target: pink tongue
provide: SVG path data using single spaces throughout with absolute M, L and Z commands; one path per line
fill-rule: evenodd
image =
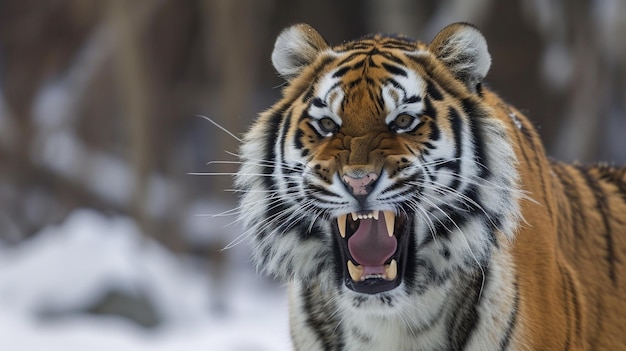
M 358 228 L 354 234 L 349 238 L 348 243 L 349 251 L 352 257 L 358 264 L 368 266 L 382 266 L 393 254 L 396 250 L 397 246 L 397 241 L 394 235 L 389 237 L 386 226 L 384 216 L 380 216 L 380 220 L 368 219 L 362 219 Z

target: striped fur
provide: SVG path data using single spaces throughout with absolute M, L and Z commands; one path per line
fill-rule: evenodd
M 291 334 L 295 350 L 583 350 L 620 349 L 626 347 L 626 270 L 626 170 L 602 166 L 568 165 L 548 160 L 535 130 L 524 116 L 481 85 L 491 61 L 484 38 L 473 26 L 460 23 L 446 27 L 429 45 L 400 37 L 374 35 L 331 48 L 313 28 L 302 24 L 288 28 L 278 37 L 272 59 L 277 70 L 288 81 L 280 101 L 261 115 L 244 138 L 236 184 L 241 191 L 241 217 L 255 241 L 254 260 L 262 271 L 289 282 Z M 345 258 L 355 260 L 347 239 L 339 235 L 338 220 L 344 214 L 375 210 L 395 213 L 394 259 L 398 262 L 398 278 L 385 277 L 368 279 L 374 291 L 352 279 Z M 361 195 L 353 185 L 371 175 L 375 179 Z

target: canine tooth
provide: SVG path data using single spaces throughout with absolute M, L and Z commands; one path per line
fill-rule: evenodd
M 379 218 L 379 211 L 373 211 L 373 214 L 372 215 L 375 220 L 378 220 Z
M 388 234 L 390 237 L 394 235 L 395 215 L 393 212 L 389 211 L 383 211 L 388 232 Z
M 391 259 L 393 260 L 387 265 L 385 265 L 385 279 L 390 281 L 396 279 L 397 275 L 397 263 L 395 259 Z
M 342 238 L 345 238 L 346 236 L 345 232 L 346 226 L 347 213 L 342 215 L 340 215 L 337 217 L 337 221 L 339 232 Z
M 363 273 L 364 269 L 362 266 L 358 266 L 354 265 L 351 260 L 347 260 L 347 267 L 350 275 L 353 281 L 362 281 L 364 277 L 363 278 Z
M 356 221 L 359 217 L 359 216 L 356 212 L 352 212 L 351 215 L 353 221 Z

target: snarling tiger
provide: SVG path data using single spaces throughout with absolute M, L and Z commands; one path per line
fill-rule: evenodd
M 481 84 L 492 64 L 485 39 L 474 26 L 458 22 L 443 29 L 428 45 L 400 36 L 373 35 L 332 47 L 312 27 L 302 24 L 289 27 L 278 36 L 272 55 L 273 66 L 286 81 L 280 100 L 260 115 L 243 139 L 236 185 L 241 192 L 241 218 L 254 238 L 254 260 L 262 270 L 289 283 L 291 337 L 295 350 L 626 350 L 626 170 L 603 166 L 569 165 L 549 160 L 533 126 L 521 113 Z

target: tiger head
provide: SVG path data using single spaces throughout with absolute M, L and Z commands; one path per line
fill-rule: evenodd
M 515 158 L 504 124 L 493 118 L 494 108 L 483 99 L 481 83 L 490 66 L 491 60 L 484 37 L 471 25 L 459 23 L 445 27 L 429 45 L 397 36 L 374 35 L 332 47 L 310 26 L 302 24 L 287 28 L 277 38 L 272 56 L 274 67 L 286 81 L 282 98 L 270 109 L 262 114 L 245 137 L 241 150 L 242 165 L 235 182 L 241 192 L 241 216 L 255 242 L 254 257 L 260 268 L 283 279 L 312 283 L 362 298 L 386 296 L 387 300 L 424 292 L 429 286 L 440 284 L 455 270 L 472 270 L 486 261 L 500 234 L 512 238 L 517 221 L 517 175 Z

